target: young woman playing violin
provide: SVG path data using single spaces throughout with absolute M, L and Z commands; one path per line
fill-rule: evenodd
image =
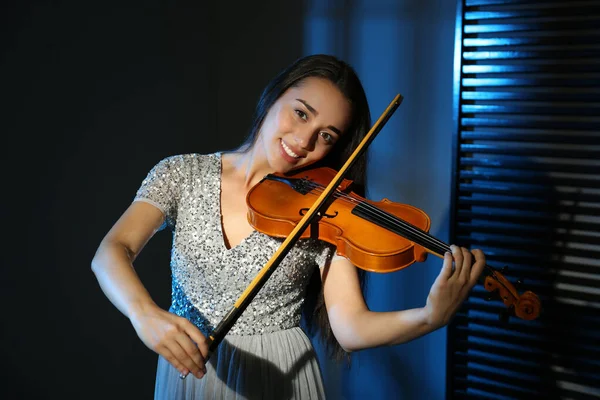
M 268 173 L 285 173 L 309 166 L 327 166 L 338 170 L 370 128 L 370 113 L 363 88 L 352 67 L 329 55 L 315 55 L 299 59 L 274 78 L 266 87 L 259 101 L 248 139 L 237 150 L 210 154 L 187 154 L 167 157 L 157 163 L 143 181 L 132 203 L 103 239 L 92 262 L 92 268 L 104 293 L 117 308 L 128 317 L 142 342 L 159 355 L 155 389 L 155 399 L 208 398 L 266 398 L 323 399 L 325 394 L 317 360 L 309 340 L 300 327 L 302 308 L 307 295 L 306 288 L 313 272 L 319 272 L 322 280 L 316 311 L 311 314 L 320 324 L 320 331 L 338 355 L 372 347 L 400 344 L 434 331 L 448 323 L 477 281 L 486 263 L 482 251 L 451 246 L 423 307 L 393 312 L 371 312 L 365 303 L 361 289 L 362 273 L 347 259 L 337 255 L 334 245 L 312 238 L 299 240 L 230 330 L 208 361 L 206 338 L 283 241 L 254 230 L 247 220 L 246 194 Z M 134 271 L 133 261 L 154 234 L 165 227 L 172 229 L 172 304 L 168 312 L 157 306 Z M 363 158 L 356 161 L 347 178 L 365 187 L 365 162 Z

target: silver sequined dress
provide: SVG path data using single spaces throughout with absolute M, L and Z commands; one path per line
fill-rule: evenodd
M 323 266 L 335 252 L 330 246 L 316 240 L 299 240 L 229 332 L 207 365 L 207 375 L 200 380 L 191 375 L 184 380 L 179 379 L 177 370 L 159 356 L 154 399 L 324 399 L 324 391 L 318 364 L 311 343 L 299 326 L 304 292 L 314 268 Z M 166 157 L 153 167 L 137 192 L 134 201 L 144 201 L 157 207 L 166 215 L 162 228 L 169 227 L 173 233 L 171 260 L 172 282 L 172 303 L 170 311 L 191 321 L 206 335 L 210 334 L 260 270 L 279 247 L 282 241 L 254 231 L 238 245 L 230 249 L 226 248 L 222 230 L 220 206 L 221 153 L 208 154 L 188 154 Z

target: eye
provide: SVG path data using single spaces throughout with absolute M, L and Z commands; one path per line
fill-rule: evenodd
M 334 139 L 334 138 L 330 133 L 323 131 L 319 133 L 321 134 L 320 135 L 324 140 L 327 144 L 333 144 L 335 140 Z
M 299 117 L 305 121 L 308 119 L 308 116 L 304 111 L 297 109 L 296 108 L 295 112 Z

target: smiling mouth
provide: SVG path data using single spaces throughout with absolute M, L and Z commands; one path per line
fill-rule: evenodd
M 295 159 L 300 158 L 300 156 L 293 152 L 290 147 L 289 148 L 283 140 L 281 140 L 281 143 L 282 147 L 288 156 L 289 155 L 290 157 L 297 158 Z

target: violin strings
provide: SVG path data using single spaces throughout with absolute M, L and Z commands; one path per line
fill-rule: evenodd
M 450 251 L 449 246 L 416 227 L 399 218 L 389 214 L 370 204 L 354 198 L 342 192 L 335 191 L 334 197 L 342 199 L 342 201 L 347 201 L 358 206 L 362 206 L 369 216 L 375 217 L 379 221 L 387 222 L 398 229 L 412 235 L 423 242 L 428 242 L 432 250 L 439 250 L 442 249 L 442 253 L 445 251 Z M 318 189 L 317 192 L 322 190 L 324 186 L 312 183 Z
M 401 231 L 406 232 L 421 241 L 419 244 L 426 246 L 431 250 L 437 251 L 441 256 L 446 251 L 451 252 L 450 246 L 442 241 L 438 239 L 417 227 L 370 204 L 345 193 L 336 190 L 332 197 L 366 208 L 368 215 L 379 219 L 397 227 Z M 323 192 L 325 188 L 323 185 L 310 181 L 306 181 L 316 194 Z M 489 271 L 489 275 L 503 286 L 506 287 L 495 275 L 497 271 L 490 267 L 486 263 L 485 268 Z
M 345 193 L 337 191 L 333 195 L 334 197 L 362 207 L 367 214 L 377 220 L 385 222 L 395 227 L 399 230 L 407 233 L 421 241 L 421 244 L 428 246 L 431 250 L 440 251 L 442 255 L 445 251 L 451 251 L 448 245 L 411 224 L 380 209 L 368 203 L 353 197 Z M 310 185 L 315 189 L 314 192 L 319 193 L 325 189 L 321 184 L 310 182 Z

